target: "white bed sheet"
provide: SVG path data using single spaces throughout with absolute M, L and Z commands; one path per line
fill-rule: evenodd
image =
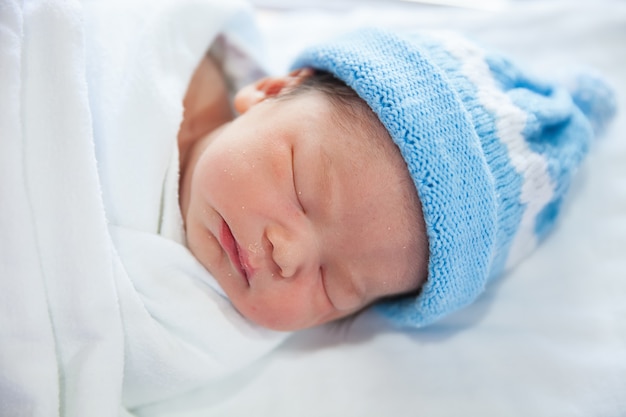
M 414 331 L 397 331 L 373 312 L 366 312 L 352 321 L 304 331 L 292 336 L 281 348 L 246 370 L 229 378 L 219 387 L 195 392 L 157 409 L 143 411 L 149 415 L 259 416 L 479 416 L 613 417 L 626 416 L 626 137 L 626 1 L 567 2 L 520 1 L 497 13 L 415 6 L 357 7 L 349 11 L 259 11 L 262 29 L 268 39 L 272 68 L 278 72 L 286 69 L 291 58 L 302 45 L 358 25 L 374 24 L 399 28 L 450 28 L 460 30 L 523 61 L 539 72 L 554 68 L 566 70 L 582 65 L 595 67 L 606 75 L 618 90 L 619 115 L 582 167 L 571 191 L 557 229 L 524 264 L 490 286 L 475 304 L 430 327 Z

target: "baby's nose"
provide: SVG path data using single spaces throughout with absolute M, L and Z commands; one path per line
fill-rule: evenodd
M 274 225 L 267 228 L 266 234 L 271 246 L 271 256 L 273 261 L 277 267 L 281 276 L 285 278 L 291 278 L 312 268 L 316 262 L 317 254 L 314 236 L 311 230 L 304 227 L 297 229 L 292 229 L 279 225 Z

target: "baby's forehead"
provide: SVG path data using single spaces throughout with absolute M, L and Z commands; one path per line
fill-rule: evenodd
M 312 94 L 317 102 L 321 99 L 324 105 L 305 106 L 314 123 L 300 125 L 303 129 L 320 130 L 313 135 L 302 135 L 314 141 L 323 152 L 311 152 L 310 157 L 317 158 L 320 165 L 323 161 L 334 169 L 334 176 L 353 178 L 352 184 L 361 190 L 360 196 L 389 203 L 385 211 L 386 218 L 400 218 L 405 227 L 395 232 L 404 236 L 408 245 L 419 231 L 416 225 L 423 223 L 421 207 L 415 186 L 408 170 L 407 165 L 398 148 L 376 115 L 363 100 L 347 104 L 342 101 L 333 100 L 324 93 L 315 91 L 304 94 Z M 377 202 L 361 198 L 350 201 L 352 212 L 348 213 L 348 217 L 358 210 L 368 211 Z M 346 222 L 350 224 L 350 218 L 345 218 Z M 294 162 L 304 161 L 298 159 Z
M 344 143 L 333 150 L 341 155 L 331 153 L 330 158 L 347 158 L 350 162 L 335 174 L 348 177 L 350 184 L 358 191 L 352 194 L 342 222 L 344 234 L 343 238 L 357 249 L 354 256 L 355 262 L 360 263 L 361 274 L 368 280 L 376 293 L 389 289 L 413 290 L 415 279 L 422 281 L 425 277 L 428 247 L 423 216 L 418 195 L 403 158 L 384 128 L 380 125 L 358 130 L 353 130 L 351 135 L 337 138 Z
M 347 104 L 324 98 L 332 104 L 320 117 L 330 119 L 334 126 L 334 131 L 330 136 L 321 135 L 316 138 L 324 143 L 331 137 L 330 144 L 335 146 L 328 146 L 325 153 L 331 161 L 340 159 L 349 160 L 348 167 L 341 175 L 354 176 L 360 173 L 354 168 L 363 167 L 366 171 L 375 171 L 380 174 L 360 183 L 362 187 L 367 188 L 382 184 L 381 190 L 393 190 L 399 197 L 399 204 L 389 208 L 389 214 L 402 217 L 407 223 L 407 232 L 409 236 L 413 235 L 414 229 L 411 225 L 423 222 L 421 206 L 416 188 L 400 150 L 376 115 L 366 103 L 362 100 L 356 103 Z M 356 200 L 354 204 L 359 205 Z

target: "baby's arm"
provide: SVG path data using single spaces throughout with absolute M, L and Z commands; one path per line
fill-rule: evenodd
M 179 147 L 184 148 L 197 139 L 202 137 L 218 126 L 233 119 L 233 113 L 229 99 L 226 80 L 219 66 L 210 55 L 205 55 L 194 71 L 183 102 L 184 109 L 183 120 L 178 135 Z

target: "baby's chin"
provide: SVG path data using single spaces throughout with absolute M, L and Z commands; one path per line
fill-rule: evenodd
M 232 303 L 238 312 L 249 321 L 261 327 L 276 331 L 285 332 L 290 332 L 304 329 L 313 326 L 313 324 L 307 326 L 306 324 L 293 320 L 293 318 L 286 317 L 279 314 L 269 314 L 265 311 L 260 311 L 257 307 L 246 305 L 239 306 L 235 303 Z
M 267 308 L 263 308 L 259 304 L 244 303 L 233 301 L 233 298 L 229 297 L 236 310 L 245 318 L 249 321 L 257 325 L 274 331 L 287 332 L 292 332 L 317 326 L 341 317 L 332 317 L 316 319 L 297 314 L 283 309 Z
M 246 305 L 243 310 L 239 308 L 233 303 L 235 307 L 241 315 L 251 322 L 257 325 L 274 331 L 287 332 L 293 332 L 307 329 L 319 326 L 339 320 L 351 316 L 359 311 L 348 311 L 342 312 L 336 311 L 326 316 L 315 319 L 295 316 L 286 312 L 279 312 L 271 314 L 264 312 L 255 311 L 249 312 Z

